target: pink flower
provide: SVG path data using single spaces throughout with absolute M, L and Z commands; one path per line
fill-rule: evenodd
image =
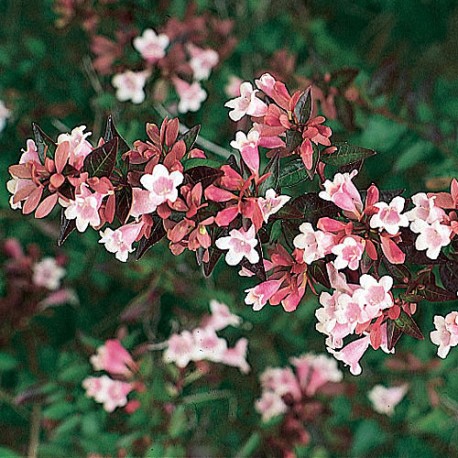
M 235 140 L 231 141 L 230 145 L 235 149 L 239 150 L 243 160 L 253 173 L 257 174 L 259 170 L 259 155 L 258 146 L 260 138 L 260 134 L 257 130 L 251 129 L 247 136 L 243 131 L 236 132 L 236 136 Z
M 339 351 L 335 351 L 334 349 L 328 348 L 328 351 L 333 354 L 336 359 L 342 361 L 346 365 L 350 366 L 350 372 L 354 375 L 361 375 L 362 369 L 359 363 L 360 360 L 368 348 L 370 343 L 370 336 L 365 336 L 354 341 L 347 345 Z
M 436 221 L 442 222 L 446 215 L 443 209 L 435 205 L 436 196 L 429 197 L 424 193 L 418 193 L 411 197 L 415 206 L 416 207 L 405 214 L 410 221 L 414 221 L 420 219 L 430 224 L 434 223 Z
M 420 233 L 415 242 L 415 248 L 420 251 L 426 250 L 426 256 L 432 259 L 437 259 L 440 253 L 442 247 L 448 246 L 451 240 L 452 232 L 451 227 L 441 224 L 439 220 L 434 221 L 431 225 L 421 219 L 417 219 L 411 223 L 410 228 L 414 233 Z
M 372 388 L 368 393 L 368 397 L 371 402 L 373 407 L 376 412 L 390 416 L 394 414 L 394 409 L 404 397 L 408 390 L 408 386 L 409 385 L 405 384 L 400 386 L 395 387 L 387 388 L 381 385 L 377 385 Z
M 246 374 L 250 371 L 250 367 L 246 360 L 248 341 L 246 338 L 241 338 L 236 342 L 235 347 L 226 349 L 222 356 L 221 362 L 226 365 L 239 368 L 242 373 Z
M 293 245 L 297 248 L 304 250 L 303 259 L 305 263 L 310 264 L 315 261 L 322 258 L 331 252 L 331 249 L 334 243 L 334 237 L 333 235 L 319 230 L 315 231 L 310 223 L 303 223 L 298 227 L 301 233 L 294 238 Z
M 129 253 L 133 253 L 134 249 L 132 245 L 139 234 L 142 227 L 141 223 L 136 224 L 129 224 L 122 226 L 114 231 L 109 228 L 99 232 L 100 236 L 102 237 L 99 241 L 99 243 L 105 244 L 106 250 L 112 253 L 116 253 L 116 259 L 126 263 Z
M 364 252 L 365 244 L 363 239 L 358 238 L 358 240 L 354 237 L 348 236 L 350 237 L 345 237 L 341 243 L 332 247 L 332 253 L 338 256 L 334 261 L 335 267 L 339 270 L 343 269 L 347 267 L 351 270 L 357 270 L 359 266 L 360 261 Z
M 253 304 L 253 311 L 258 311 L 262 309 L 273 295 L 277 292 L 281 285 L 283 281 L 282 279 L 278 280 L 268 280 L 261 283 L 255 287 L 244 291 L 248 293 L 245 299 L 245 303 L 249 305 Z
M 256 117 L 264 116 L 267 111 L 267 105 L 255 96 L 258 91 L 253 89 L 252 85 L 248 82 L 245 82 L 240 85 L 240 96 L 225 103 L 225 106 L 232 109 L 228 116 L 234 121 L 240 120 L 243 116 L 248 115 Z
M 154 212 L 157 208 L 158 204 L 157 205 L 158 199 L 156 194 L 149 191 L 134 187 L 133 190 L 132 204 L 131 209 L 129 215 L 136 218 L 144 214 L 149 214 Z
M 70 220 L 76 219 L 76 227 L 79 232 L 83 232 L 87 229 L 88 225 L 95 227 L 99 226 L 101 222 L 100 217 L 98 212 L 104 196 L 101 194 L 96 192 L 92 193 L 84 182 L 80 186 L 75 195 L 75 200 L 70 200 L 69 202 L 61 201 L 61 205 L 67 207 L 65 211 L 65 217 Z
M 313 353 L 308 353 L 301 356 L 291 358 L 290 361 L 295 368 L 298 379 L 301 386 L 305 391 L 308 396 L 313 396 L 319 388 L 328 382 L 340 382 L 343 377 L 343 373 L 338 369 L 336 360 L 324 355 L 316 355 Z
M 238 77 L 234 75 L 230 75 L 229 78 L 228 82 L 224 89 L 225 92 L 228 97 L 239 97 L 240 95 L 240 86 L 243 81 L 243 80 Z
M 291 368 L 275 368 L 269 367 L 261 374 L 260 379 L 263 389 L 272 391 L 279 396 L 282 396 L 288 393 L 292 395 L 294 399 L 299 400 L 302 395 L 298 381 Z
M 360 194 L 355 186 L 352 182 L 352 178 L 357 175 L 357 170 L 354 170 L 350 173 L 337 173 L 334 177 L 333 181 L 327 180 L 324 183 L 325 191 L 319 192 L 319 197 L 327 201 L 331 201 L 340 208 L 348 212 L 350 216 L 359 218 L 363 206 Z
M 118 339 L 110 339 L 105 342 L 105 344 L 97 348 L 97 353 L 91 356 L 90 361 L 95 371 L 99 371 L 104 370 L 112 375 L 121 375 L 127 377 L 132 375 L 131 369 L 135 367 L 135 363 L 130 354 L 122 345 Z
M 28 139 L 26 143 L 27 146 L 26 150 L 22 149 L 23 154 L 21 155 L 20 159 L 19 164 L 24 164 L 30 161 L 34 161 L 35 162 L 40 163 L 37 147 L 33 139 Z
M 5 127 L 7 119 L 11 116 L 11 111 L 8 109 L 6 107 L 3 101 L 0 100 L 0 133 Z
M 33 269 L 33 275 L 32 280 L 35 285 L 39 287 L 43 287 L 49 290 L 53 291 L 59 288 L 61 279 L 65 276 L 66 270 L 57 264 L 56 259 L 49 257 L 44 257 L 41 261 L 34 264 Z
M 267 422 L 271 419 L 286 412 L 288 408 L 279 395 L 274 392 L 270 391 L 265 391 L 262 393 L 262 397 L 255 402 L 255 408 L 262 416 L 262 421 Z
M 266 191 L 265 198 L 261 197 L 258 198 L 258 204 L 261 210 L 263 217 L 265 223 L 267 223 L 270 216 L 278 212 L 292 197 L 285 195 L 277 195 L 275 189 L 270 189 Z
M 149 71 L 134 72 L 127 69 L 124 73 L 114 75 L 112 79 L 112 85 L 117 89 L 116 94 L 116 98 L 122 102 L 130 100 L 136 104 L 142 103 L 145 99 L 144 87 L 147 79 L 150 75 Z
M 147 62 L 153 63 L 165 56 L 165 51 L 170 42 L 169 37 L 164 34 L 158 34 L 152 29 L 145 29 L 142 35 L 134 38 L 133 43 L 134 48 L 138 51 Z
M 431 341 L 435 344 L 439 346 L 437 353 L 439 357 L 444 358 L 448 355 L 451 347 L 458 345 L 458 312 L 454 311 L 444 317 L 437 315 L 434 318 L 434 323 L 436 330 L 431 332 L 430 335 Z
M 85 139 L 90 136 L 91 132 L 84 133 L 86 126 L 82 125 L 75 128 L 70 133 L 64 133 L 59 135 L 57 141 L 58 146 L 59 145 L 68 140 L 69 144 L 69 159 L 68 157 L 69 164 L 79 170 L 82 168 L 84 161 L 85 157 L 91 153 L 93 149 L 92 145 Z
M 227 264 L 233 266 L 239 264 L 244 257 L 252 264 L 256 264 L 259 260 L 259 255 L 255 248 L 259 241 L 256 239 L 255 228 L 253 224 L 247 231 L 242 228 L 240 230 L 234 229 L 229 232 L 229 236 L 218 238 L 215 243 L 218 248 L 222 250 L 229 250 L 225 257 Z
M 174 334 L 167 340 L 167 348 L 163 354 L 163 358 L 166 363 L 175 363 L 178 367 L 183 368 L 187 366 L 192 359 L 193 361 L 195 346 L 195 342 L 193 336 L 189 331 L 185 330 L 180 334 Z
M 191 56 L 191 60 L 189 62 L 194 74 L 194 78 L 197 80 L 205 80 L 209 78 L 211 70 L 217 65 L 219 61 L 219 57 L 217 52 L 211 49 L 202 49 L 190 43 L 187 45 L 187 49 Z
M 370 226 L 373 228 L 380 228 L 380 230 L 386 230 L 389 234 L 394 235 L 398 233 L 401 227 L 407 227 L 409 223 L 407 216 L 400 213 L 404 210 L 405 199 L 397 195 L 389 204 L 382 202 L 380 202 L 373 205 L 380 210 L 377 213 L 373 215 L 370 220 Z
M 361 288 L 355 291 L 354 296 L 353 296 L 363 309 L 366 316 L 362 319 L 366 321 L 370 320 L 380 315 L 382 310 L 392 307 L 394 303 L 390 290 L 393 285 L 393 279 L 389 276 L 384 276 L 378 281 L 370 275 L 365 274 L 360 277 L 360 282 Z
M 178 78 L 173 78 L 173 83 L 177 93 L 180 99 L 178 106 L 178 111 L 181 113 L 194 112 L 199 110 L 203 101 L 205 101 L 207 97 L 207 94 L 197 81 L 190 84 L 185 81 Z
M 208 328 L 195 328 L 192 333 L 195 345 L 193 356 L 193 361 L 206 360 L 217 362 L 222 362 L 223 356 L 227 348 L 227 343 L 225 339 L 218 337 L 214 329 Z
M 103 404 L 104 409 L 108 412 L 113 412 L 118 407 L 124 407 L 127 403 L 127 395 L 134 389 L 131 383 L 114 380 L 105 375 L 99 377 L 89 377 L 84 380 L 82 384 L 86 391 L 86 396 L 94 398 L 96 402 Z
M 229 308 L 226 304 L 219 302 L 215 300 L 211 300 L 210 303 L 211 316 L 205 321 L 205 327 L 210 328 L 216 331 L 222 330 L 228 326 L 240 326 L 241 318 L 237 315 L 231 313 Z
M 158 206 L 167 201 L 172 203 L 176 201 L 178 197 L 178 191 L 177 187 L 182 183 L 184 178 L 182 173 L 178 171 L 169 172 L 165 166 L 161 164 L 157 164 L 154 168 L 152 174 L 146 174 L 141 177 L 140 182 L 150 193 L 149 200 Z

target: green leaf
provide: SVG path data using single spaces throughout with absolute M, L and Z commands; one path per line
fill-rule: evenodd
M 281 168 L 281 170 L 278 183 L 280 188 L 287 188 L 292 187 L 300 183 L 309 179 L 309 177 L 306 171 L 305 166 L 301 158 L 296 158 Z
M 261 435 L 257 432 L 251 433 L 251 435 L 238 452 L 235 456 L 235 458 L 248 458 L 253 455 L 260 446 L 261 442 Z
M 110 177 L 116 163 L 118 147 L 118 138 L 115 137 L 98 148 L 94 149 L 84 160 L 82 171 L 87 173 L 88 171 L 89 177 Z
M 280 164 L 279 155 L 275 154 L 270 160 L 263 171 L 263 175 L 270 173 L 269 177 L 260 185 L 259 190 L 259 195 L 265 195 L 268 189 L 277 189 L 279 181 Z
M 16 358 L 8 353 L 0 352 L 0 372 L 4 372 L 9 371 L 14 369 L 18 366 L 18 362 Z
M 118 143 L 118 151 L 122 154 L 130 150 L 130 148 L 127 143 L 123 138 L 118 132 L 114 124 L 113 119 L 110 114 L 107 119 L 104 136 L 103 137 L 106 143 L 117 137 Z
M 175 409 L 170 419 L 168 430 L 169 434 L 171 438 L 177 438 L 187 430 L 187 419 L 184 405 L 178 405 Z
M 295 150 L 302 142 L 302 137 L 301 133 L 295 130 L 288 130 L 286 133 L 286 147 L 288 152 L 291 152 Z
M 185 159 L 181 162 L 184 168 L 184 172 L 190 169 L 195 167 L 204 166 L 214 168 L 219 168 L 222 164 L 216 160 L 204 158 L 188 158 L 190 159 Z
M 340 143 L 336 143 L 332 145 L 337 147 L 337 151 L 331 154 L 324 154 L 320 157 L 322 162 L 328 165 L 340 167 L 350 164 L 357 163 L 357 162 L 368 158 L 376 154 L 374 150 L 364 148 L 350 145 L 345 142 Z
M 43 417 L 48 419 L 55 420 L 61 420 L 74 412 L 74 405 L 67 401 L 63 401 L 52 405 L 43 410 Z
M 196 125 L 181 135 L 177 138 L 177 142 L 181 140 L 183 140 L 186 146 L 186 151 L 189 152 L 193 147 L 200 131 L 201 127 L 201 125 Z
M 5 458 L 20 458 L 24 456 L 22 455 L 21 455 L 8 448 L 0 446 L 0 457 Z
M 411 316 L 410 316 L 405 312 L 402 309 L 400 315 L 394 322 L 397 328 L 403 333 L 411 336 L 417 339 L 421 340 L 425 339 L 421 331 L 416 323 Z
M 354 434 L 353 442 L 351 450 L 350 456 L 366 456 L 371 451 L 383 444 L 387 439 L 386 433 L 381 429 L 378 423 L 374 420 L 363 420 L 358 426 Z
M 394 165 L 394 170 L 397 172 L 403 172 L 418 164 L 423 163 L 430 156 L 434 149 L 433 145 L 431 143 L 421 140 L 420 140 L 415 143 L 403 151 L 398 157 Z

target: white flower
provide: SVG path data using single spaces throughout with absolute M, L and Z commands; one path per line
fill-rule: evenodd
M 152 29 L 145 29 L 142 35 L 134 38 L 133 43 L 134 48 L 139 52 L 146 61 L 152 63 L 157 61 L 165 56 L 165 50 L 169 44 L 170 40 L 168 36 L 164 34 L 158 34 Z
M 277 195 L 274 189 L 270 189 L 266 191 L 265 198 L 261 197 L 258 198 L 258 204 L 260 208 L 263 215 L 264 222 L 267 223 L 270 216 L 278 212 L 292 197 L 285 195 Z
M 40 287 L 44 287 L 50 290 L 56 290 L 59 288 L 61 279 L 65 276 L 66 270 L 57 264 L 56 259 L 49 257 L 44 257 L 41 261 L 34 264 L 33 269 L 33 275 L 32 280 L 35 285 Z
M 372 390 L 368 392 L 368 397 L 371 402 L 373 407 L 376 412 L 390 416 L 394 413 L 394 409 L 404 397 L 408 390 L 408 386 L 409 385 L 406 384 L 396 387 L 387 388 L 381 385 L 374 386 Z
M 130 100 L 136 104 L 142 103 L 145 99 L 145 93 L 143 89 L 150 74 L 148 71 L 135 72 L 128 70 L 123 73 L 114 75 L 112 79 L 112 85 L 117 89 L 116 94 L 117 99 L 122 102 Z
M 219 58 L 218 53 L 211 49 L 205 49 L 205 50 L 191 44 L 188 44 L 187 48 L 191 56 L 191 60 L 189 62 L 194 74 L 194 78 L 197 80 L 205 80 L 209 78 L 211 70 L 218 64 Z
M 334 238 L 332 234 L 324 232 L 320 230 L 315 231 L 310 223 L 303 223 L 298 227 L 301 233 L 294 238 L 293 245 L 297 248 L 304 250 L 303 259 L 305 263 L 310 264 L 315 261 L 322 258 L 326 255 L 330 253 L 334 242 Z
M 401 227 L 407 227 L 409 223 L 407 216 L 400 213 L 404 210 L 405 199 L 400 196 L 396 197 L 388 204 L 380 202 L 373 205 L 379 209 L 378 213 L 372 216 L 370 222 L 370 226 L 373 228 L 378 228 L 386 230 L 389 234 L 394 235 L 398 233 Z
M 416 238 L 415 245 L 416 249 L 420 251 L 426 250 L 426 256 L 432 259 L 437 259 L 440 253 L 442 247 L 448 246 L 451 240 L 452 230 L 449 226 L 442 225 L 439 220 L 434 221 L 431 225 L 420 219 L 416 219 L 411 223 L 410 228 L 413 232 L 421 234 Z
M 234 229 L 230 231 L 229 236 L 217 239 L 215 243 L 218 248 L 222 250 L 229 250 L 225 258 L 228 265 L 234 266 L 240 263 L 244 256 L 252 264 L 256 264 L 259 260 L 259 255 L 255 248 L 257 246 L 258 242 L 256 238 L 254 225 L 253 224 L 247 232 L 242 228 L 239 230 Z
M 180 99 L 178 106 L 178 111 L 181 113 L 185 113 L 190 111 L 194 112 L 199 110 L 203 101 L 207 98 L 207 94 L 197 81 L 190 84 L 185 81 L 178 78 L 174 78 L 173 81 L 174 86 Z
M 234 121 L 240 120 L 243 116 L 248 115 L 257 117 L 266 115 L 267 109 L 267 105 L 255 96 L 259 90 L 254 90 L 250 82 L 245 82 L 240 85 L 240 97 L 227 101 L 225 106 L 232 109 L 228 116 Z
M 105 244 L 105 248 L 112 253 L 116 253 L 116 259 L 126 263 L 129 253 L 133 252 L 132 244 L 136 239 L 139 234 L 142 227 L 141 223 L 137 224 L 130 224 L 122 226 L 114 231 L 109 228 L 99 232 L 102 238 L 98 242 Z
M 178 199 L 178 187 L 183 181 L 184 177 L 182 173 L 178 171 L 169 172 L 165 166 L 161 164 L 157 164 L 154 168 L 152 174 L 146 174 L 141 177 L 140 182 L 150 192 L 149 201 L 157 206 L 167 201 L 174 202 Z

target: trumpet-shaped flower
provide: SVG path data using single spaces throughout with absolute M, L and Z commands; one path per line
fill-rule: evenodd
M 217 52 L 212 49 L 202 49 L 190 43 L 187 47 L 187 49 L 191 57 L 189 64 L 193 70 L 194 78 L 197 80 L 205 80 L 209 78 L 212 69 L 217 65 L 219 61 L 219 57 Z
M 261 210 L 263 217 L 265 223 L 267 223 L 270 216 L 278 212 L 292 197 L 285 195 L 277 195 L 275 189 L 270 189 L 266 191 L 265 197 L 258 197 L 258 204 Z
M 33 275 L 32 279 L 33 283 L 37 286 L 46 288 L 53 291 L 59 288 L 61 279 L 65 276 L 66 270 L 62 267 L 58 265 L 55 259 L 50 257 L 47 257 L 33 265 Z
M 240 120 L 243 116 L 248 115 L 256 117 L 264 116 L 267 111 L 267 105 L 256 96 L 257 92 L 249 82 L 243 82 L 240 86 L 240 96 L 225 103 L 225 106 L 233 110 L 229 112 L 229 117 L 234 121 Z
M 438 349 L 437 353 L 439 357 L 444 358 L 448 355 L 451 347 L 458 345 L 458 312 L 454 311 L 444 317 L 437 315 L 434 318 L 434 324 L 436 329 L 430 333 L 431 340 L 434 344 L 438 345 Z
M 152 29 L 145 29 L 142 35 L 134 38 L 133 43 L 134 48 L 138 51 L 145 60 L 150 63 L 154 63 L 165 56 L 165 51 L 169 44 L 170 40 L 168 36 L 164 34 L 158 34 Z
M 103 404 L 104 409 L 108 412 L 113 412 L 118 407 L 124 407 L 127 403 L 127 395 L 133 390 L 133 386 L 131 383 L 114 380 L 104 374 L 102 377 L 89 377 L 84 380 L 82 384 L 86 391 L 86 395 L 95 399 L 96 402 Z
M 178 105 L 178 111 L 181 113 L 194 112 L 199 110 L 201 106 L 202 102 L 206 101 L 207 94 L 200 84 L 196 81 L 191 84 L 183 80 L 178 78 L 174 78 L 173 83 L 177 93 L 180 99 Z
M 146 81 L 150 74 L 148 71 L 134 72 L 130 70 L 127 70 L 123 73 L 114 75 L 112 79 L 112 84 L 116 89 L 116 97 L 119 101 L 124 102 L 130 100 L 135 104 L 141 104 L 145 99 L 145 95 L 144 88 Z
M 310 264 L 315 261 L 322 258 L 327 254 L 331 253 L 331 249 L 334 243 L 334 237 L 333 235 L 319 230 L 315 231 L 310 223 L 303 223 L 298 227 L 301 233 L 294 238 L 293 245 L 297 248 L 304 250 L 303 259 L 305 263 Z
M 134 251 L 133 244 L 139 234 L 142 227 L 141 223 L 136 224 L 130 224 L 122 226 L 114 231 L 108 227 L 105 231 L 100 231 L 101 238 L 98 242 L 104 244 L 108 252 L 115 253 L 116 259 L 117 259 L 123 262 L 127 262 L 128 255 Z
M 157 206 L 167 201 L 172 203 L 176 201 L 178 197 L 178 186 L 182 183 L 184 178 L 182 173 L 178 171 L 169 172 L 165 166 L 161 164 L 157 164 L 154 168 L 152 174 L 146 174 L 141 177 L 140 182 L 150 193 L 149 200 Z
M 411 223 L 410 228 L 412 231 L 419 234 L 415 242 L 415 246 L 417 250 L 422 251 L 426 250 L 426 256 L 432 259 L 437 259 L 442 248 L 448 245 L 451 241 L 452 231 L 451 227 L 441 224 L 439 220 L 434 221 L 432 224 L 428 224 L 425 220 L 417 219 Z
M 378 228 L 381 230 L 386 230 L 390 235 L 394 235 L 398 233 L 401 227 L 406 227 L 410 224 L 406 215 L 401 214 L 404 208 L 405 203 L 405 199 L 399 196 L 397 196 L 388 204 L 384 202 L 379 202 L 373 205 L 380 210 L 370 218 L 370 226 L 373 228 Z
M 401 401 L 404 397 L 408 389 L 408 384 L 403 385 L 394 387 L 387 388 L 381 385 L 377 385 L 372 388 L 368 393 L 368 397 L 371 402 L 373 407 L 376 412 L 390 416 L 394 414 L 394 409 Z
M 91 356 L 90 361 L 94 369 L 98 371 L 103 370 L 107 371 L 112 375 L 120 375 L 128 377 L 128 376 L 133 375 L 131 369 L 135 367 L 135 364 L 130 354 L 117 339 L 110 339 L 105 342 L 105 344 L 97 348 L 96 354 Z
M 247 231 L 242 228 L 240 230 L 234 229 L 230 231 L 229 236 L 218 238 L 215 243 L 218 248 L 222 250 L 228 250 L 225 259 L 228 265 L 234 266 L 240 263 L 244 257 L 252 264 L 259 262 L 259 255 L 255 248 L 259 241 L 256 239 L 255 228 L 253 224 Z

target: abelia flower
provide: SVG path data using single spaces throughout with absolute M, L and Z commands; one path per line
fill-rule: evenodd
M 308 353 L 297 357 L 290 358 L 290 362 L 294 366 L 301 388 L 304 389 L 307 396 L 313 396 L 317 391 L 321 387 L 328 382 L 339 382 L 342 380 L 343 376 L 342 372 L 338 369 L 336 360 L 326 356 L 327 355 L 317 355 L 313 353 Z
M 373 205 L 375 207 L 379 209 L 377 213 L 372 216 L 370 220 L 370 228 L 378 228 L 381 230 L 385 230 L 391 235 L 396 235 L 399 231 L 401 227 L 407 227 L 409 223 L 407 216 L 400 213 L 404 210 L 405 199 L 399 196 L 397 196 L 388 204 L 384 202 L 379 202 Z
M 319 193 L 319 197 L 324 200 L 333 202 L 335 205 L 349 213 L 349 217 L 354 217 L 359 218 L 363 207 L 361 197 L 357 189 L 351 179 L 358 174 L 357 170 L 354 170 L 350 173 L 338 173 L 334 176 L 333 181 L 327 180 L 323 183 L 325 190 Z
M 99 226 L 101 222 L 99 214 L 99 210 L 104 196 L 101 194 L 96 192 L 92 193 L 89 188 L 85 183 L 82 183 L 75 194 L 75 200 L 70 200 L 67 202 L 63 200 L 60 202 L 62 206 L 66 207 L 65 213 L 65 217 L 70 220 L 76 220 L 76 227 L 79 232 L 83 232 L 87 229 L 88 225 L 95 227 Z
M 303 250 L 303 259 L 305 263 L 310 264 L 315 261 L 322 258 L 331 252 L 332 247 L 334 244 L 334 235 L 319 230 L 315 231 L 310 223 L 303 223 L 298 227 L 301 233 L 293 239 L 293 245 L 297 248 Z
M 355 291 L 354 297 L 363 308 L 368 320 L 372 319 L 380 315 L 381 311 L 392 307 L 394 303 L 392 294 L 390 292 L 393 285 L 393 279 L 389 276 L 384 276 L 377 281 L 375 278 L 367 274 L 365 274 L 360 277 L 360 282 L 361 288 Z
M 283 278 L 279 280 L 268 280 L 261 283 L 254 288 L 246 289 L 245 292 L 248 293 L 245 299 L 245 303 L 248 305 L 253 305 L 253 311 L 258 311 L 262 309 L 273 295 L 277 292 L 283 282 Z
M 240 86 L 243 82 L 244 81 L 240 78 L 234 75 L 230 75 L 229 78 L 228 82 L 225 87 L 224 89 L 225 93 L 228 97 L 233 97 L 235 98 L 240 96 Z
M 328 348 L 328 350 L 337 360 L 341 361 L 346 365 L 350 366 L 350 372 L 354 375 L 361 375 L 362 369 L 359 363 L 360 360 L 368 348 L 370 343 L 370 336 L 366 336 L 353 341 L 347 345 L 339 351 L 335 351 L 333 348 Z
M 339 270 L 343 269 L 347 267 L 351 270 L 357 270 L 364 251 L 365 246 L 364 239 L 349 236 L 344 238 L 338 245 L 333 246 L 331 250 L 333 254 L 338 255 L 334 261 L 334 266 Z
M 174 171 L 170 173 L 166 167 L 161 164 L 157 164 L 154 168 L 152 174 L 146 174 L 141 177 L 140 181 L 144 188 L 150 192 L 149 201 L 154 203 L 157 207 L 163 203 L 168 201 L 172 203 L 176 201 L 178 197 L 178 186 L 183 182 L 184 178 L 183 174 L 179 171 Z
M 288 393 L 291 394 L 295 400 L 301 399 L 301 390 L 298 381 L 291 368 L 275 368 L 269 367 L 261 374 L 260 379 L 263 389 L 272 391 L 278 395 L 282 396 Z
M 239 150 L 243 160 L 253 173 L 257 174 L 259 169 L 259 154 L 258 147 L 260 138 L 260 134 L 257 130 L 251 129 L 246 136 L 245 132 L 237 131 L 235 140 L 231 141 L 230 145 L 235 149 Z
M 225 106 L 233 109 L 229 113 L 229 117 L 234 121 L 239 121 L 243 116 L 248 115 L 255 117 L 265 116 L 267 109 L 267 105 L 259 99 L 258 99 L 256 95 L 258 91 L 253 89 L 253 86 L 248 82 L 243 82 L 240 86 L 240 96 L 225 103 Z
M 138 51 L 145 60 L 150 63 L 154 63 L 165 56 L 166 52 L 165 51 L 168 46 L 170 42 L 169 37 L 165 34 L 157 34 L 153 29 L 147 28 L 149 29 L 145 29 L 142 35 L 134 38 L 133 43 L 134 48 Z
M 32 280 L 35 285 L 39 287 L 43 287 L 49 290 L 53 291 L 59 288 L 61 279 L 66 275 L 66 271 L 63 267 L 59 266 L 55 259 L 51 257 L 46 257 L 33 265 L 33 273 Z
M 144 189 L 134 187 L 132 190 L 132 203 L 129 215 L 136 218 L 144 214 L 148 214 L 152 213 L 156 210 L 158 205 L 157 203 L 159 199 L 158 199 L 156 194 Z
M 382 385 L 375 385 L 368 393 L 368 397 L 372 404 L 374 410 L 380 414 L 384 414 L 388 416 L 393 416 L 395 407 L 399 404 L 404 397 L 408 390 L 408 385 L 404 383 L 404 385 L 387 388 Z
M 434 318 L 434 324 L 436 329 L 430 333 L 430 338 L 433 343 L 439 347 L 437 353 L 439 357 L 444 359 L 448 354 L 451 347 L 458 345 L 458 312 L 454 311 L 443 317 L 437 314 Z
M 8 109 L 6 107 L 3 101 L 0 100 L 0 133 L 5 127 L 7 119 L 11 116 L 11 111 Z
M 428 197 L 425 193 L 418 193 L 413 195 L 411 199 L 415 206 L 415 208 L 405 213 L 405 215 L 410 221 L 414 221 L 419 219 L 431 224 L 437 221 L 442 222 L 446 215 L 443 209 L 435 205 L 436 196 L 432 196 Z
M 99 232 L 101 237 L 100 241 L 98 242 L 104 244 L 106 249 L 111 253 L 115 253 L 115 258 L 123 262 L 126 262 L 129 254 L 136 250 L 131 246 L 136 240 L 143 226 L 140 222 L 131 224 L 124 225 L 114 231 L 109 228 Z
M 420 219 L 415 219 L 410 225 L 410 229 L 415 233 L 419 233 L 419 234 L 415 242 L 415 246 L 417 250 L 422 251 L 426 250 L 426 256 L 432 259 L 437 259 L 442 248 L 450 244 L 452 233 L 451 227 L 442 224 L 437 220 L 430 224 L 425 221 Z
M 251 369 L 246 359 L 247 349 L 248 345 L 248 341 L 245 337 L 238 340 L 233 348 L 227 348 L 224 352 L 222 356 L 221 362 L 226 365 L 239 368 L 240 372 L 246 375 Z
M 127 396 L 133 389 L 133 385 L 130 383 L 112 379 L 105 375 L 98 377 L 89 377 L 84 380 L 82 384 L 86 391 L 86 395 L 95 399 L 96 402 L 103 404 L 104 409 L 108 412 L 113 412 L 118 407 L 124 407 L 127 403 Z
M 58 135 L 57 144 L 60 145 L 65 141 L 69 142 L 69 155 L 68 160 L 69 164 L 79 170 L 82 168 L 85 157 L 91 153 L 93 149 L 92 145 L 85 139 L 91 135 L 91 132 L 83 132 L 87 127 L 83 125 L 72 129 L 71 133 L 65 133 Z
M 262 421 L 267 422 L 271 419 L 277 416 L 284 414 L 288 409 L 287 405 L 283 401 L 281 397 L 277 393 L 270 391 L 265 391 L 262 393 L 262 397 L 255 402 L 255 408 L 262 416 Z
M 267 223 L 270 216 L 278 212 L 292 197 L 285 195 L 277 195 L 276 191 L 271 188 L 266 191 L 265 197 L 258 197 L 258 204 L 261 210 L 263 217 L 265 223 Z
M 130 70 L 127 70 L 123 73 L 114 75 L 112 79 L 112 84 L 116 89 L 116 97 L 119 101 L 124 102 L 130 100 L 135 104 L 141 104 L 145 99 L 144 87 L 147 79 L 150 75 L 149 71 L 134 72 Z
M 22 149 L 23 154 L 21 156 L 19 162 L 19 164 L 24 164 L 30 161 L 35 161 L 33 162 L 39 163 L 40 162 L 37 147 L 33 139 L 28 139 L 26 143 L 26 150 Z
M 228 306 L 225 304 L 215 300 L 211 300 L 210 305 L 211 315 L 206 319 L 204 323 L 204 327 L 213 329 L 214 331 L 218 331 L 223 329 L 229 326 L 239 326 L 241 322 L 241 319 L 238 315 L 232 314 Z
M 189 331 L 185 330 L 180 334 L 174 334 L 167 340 L 167 348 L 163 354 L 163 360 L 167 363 L 175 363 L 179 367 L 184 369 L 194 357 L 195 343 L 193 336 Z
M 227 343 L 225 339 L 218 337 L 214 329 L 208 328 L 197 328 L 193 330 L 192 334 L 194 341 L 194 348 L 193 359 L 194 361 L 207 360 L 215 362 L 221 362 L 224 354 L 227 349 Z
M 191 57 L 189 64 L 193 70 L 194 78 L 197 80 L 205 80 L 209 78 L 212 69 L 217 65 L 219 61 L 219 57 L 217 52 L 212 49 L 202 49 L 190 43 L 187 45 L 187 49 Z
M 177 78 L 173 78 L 172 83 L 173 81 L 174 86 L 179 97 L 178 110 L 180 113 L 195 112 L 199 110 L 201 106 L 202 102 L 206 101 L 207 94 L 200 84 L 196 81 L 191 84 L 181 79 Z
M 99 371 L 103 370 L 110 373 L 112 375 L 119 375 L 127 377 L 132 376 L 132 369 L 134 369 L 136 365 L 130 354 L 122 345 L 118 339 L 110 339 L 105 342 L 105 344 L 97 348 L 97 353 L 89 358 L 94 370 Z
M 259 260 L 259 255 L 255 248 L 259 242 L 256 238 L 255 228 L 253 224 L 247 231 L 240 227 L 240 230 L 234 229 L 229 232 L 229 236 L 219 238 L 215 242 L 217 247 L 222 250 L 229 250 L 226 254 L 225 259 L 228 265 L 233 266 L 239 264 L 244 257 L 252 264 L 256 264 Z

